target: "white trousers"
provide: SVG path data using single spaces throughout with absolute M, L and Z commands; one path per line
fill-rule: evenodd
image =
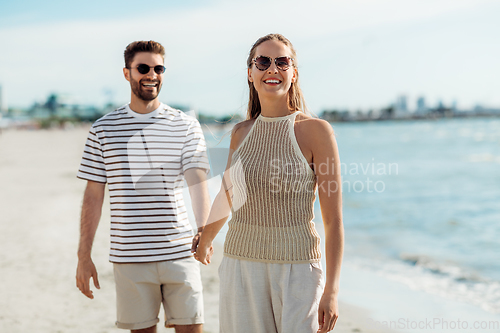
M 319 327 L 318 322 L 318 306 L 324 287 L 320 263 L 286 264 L 265 263 L 236 259 L 224 256 L 219 268 L 220 286 L 220 309 L 219 313 L 220 333 L 316 333 Z

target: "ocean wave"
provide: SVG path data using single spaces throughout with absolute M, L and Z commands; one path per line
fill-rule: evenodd
M 463 268 L 456 265 L 456 264 L 444 262 L 438 263 L 428 256 L 424 255 L 413 254 L 405 253 L 400 253 L 400 259 L 405 262 L 413 266 L 419 266 L 427 270 L 432 273 L 447 276 L 457 281 L 467 281 L 478 282 L 482 281 L 481 277 L 474 272 L 468 271 Z
M 453 263 L 436 261 L 425 255 L 402 253 L 399 260 L 393 259 L 383 259 L 355 257 L 349 260 L 360 269 L 367 269 L 387 278 L 404 284 L 415 290 L 420 290 L 449 299 L 471 304 L 478 306 L 484 310 L 493 313 L 500 313 L 500 281 L 491 280 L 480 276 L 474 272 L 469 271 Z
M 475 163 L 488 162 L 493 162 L 500 163 L 500 156 L 496 156 L 492 154 L 488 153 L 483 153 L 485 154 L 473 154 L 466 157 L 466 161 Z

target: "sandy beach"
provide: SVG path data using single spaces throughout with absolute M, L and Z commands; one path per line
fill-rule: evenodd
M 114 326 L 115 316 L 115 293 L 112 265 L 108 260 L 109 234 L 109 200 L 105 201 L 102 217 L 93 248 L 93 258 L 98 270 L 101 289 L 94 292 L 95 299 L 91 300 L 82 295 L 75 286 L 76 254 L 79 232 L 79 216 L 85 182 L 75 177 L 87 135 L 88 125 L 76 128 L 47 130 L 5 130 L 0 135 L 0 179 L 2 184 L 0 194 L 1 209 L 0 238 L 0 332 L 19 332 L 60 333 L 85 332 L 121 332 Z M 202 268 L 205 298 L 205 332 L 218 333 L 218 293 L 219 285 L 217 269 L 222 256 L 220 243 L 212 264 Z M 334 332 L 388 332 L 387 328 L 380 330 L 366 326 L 369 311 L 342 302 L 340 306 L 340 317 Z M 174 330 L 160 327 L 158 332 L 174 332 Z

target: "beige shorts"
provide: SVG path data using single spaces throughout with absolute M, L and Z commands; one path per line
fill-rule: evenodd
M 264 263 L 237 259 L 224 256 L 219 268 L 220 284 L 220 311 L 219 315 L 220 333 L 316 333 L 318 329 L 318 306 L 324 287 L 320 263 L 282 264 Z
M 158 315 L 161 303 L 163 303 L 165 314 L 165 326 L 203 324 L 203 298 L 199 264 L 193 257 L 184 259 L 149 263 L 127 264 L 114 264 L 114 271 L 116 286 L 117 308 L 117 327 L 132 330 L 147 328 L 156 325 L 159 321 Z

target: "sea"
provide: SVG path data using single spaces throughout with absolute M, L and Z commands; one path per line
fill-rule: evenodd
M 500 118 L 455 118 L 434 120 L 332 123 L 340 153 L 343 197 L 343 220 L 345 231 L 345 248 L 344 261 L 364 271 L 369 271 L 417 290 L 450 300 L 470 304 L 490 313 L 500 315 Z M 227 160 L 230 128 L 218 129 L 205 127 L 205 132 L 212 169 L 212 180 L 219 179 Z M 315 200 L 315 221 L 318 230 L 322 229 L 320 203 Z M 227 229 L 223 229 L 217 239 L 222 243 Z M 211 186 L 210 191 L 213 197 L 219 189 Z

